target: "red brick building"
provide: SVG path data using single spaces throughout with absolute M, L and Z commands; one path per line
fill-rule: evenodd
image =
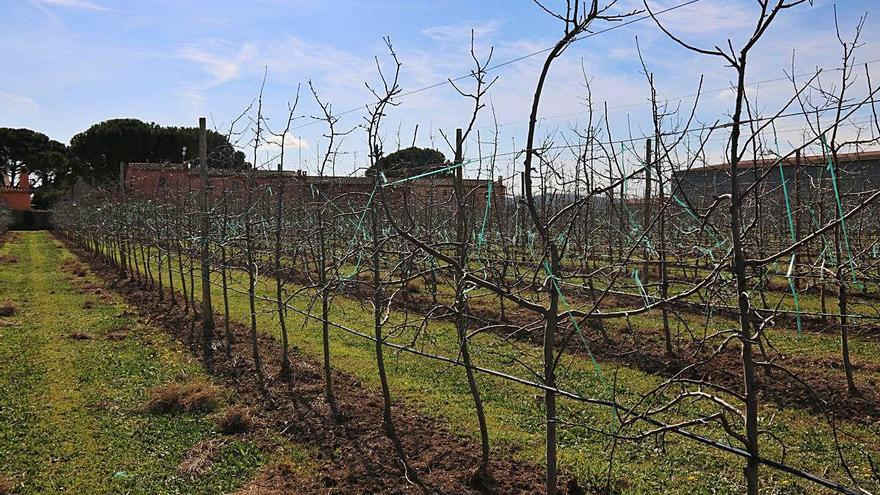
M 3 177 L 3 181 L 0 185 L 0 207 L 5 207 L 15 211 L 27 211 L 31 210 L 31 189 L 29 181 L 29 170 L 25 167 L 21 167 L 19 171 L 19 180 L 17 186 L 12 185 L 10 177 Z
M 177 194 L 186 191 L 197 191 L 201 183 L 200 170 L 195 167 L 191 168 L 184 164 L 156 163 L 129 163 L 122 167 L 121 174 L 126 194 L 134 197 L 151 198 Z M 302 171 L 282 171 L 285 194 L 288 198 L 308 198 L 319 192 L 329 198 L 337 198 L 341 196 L 365 197 L 372 192 L 374 185 L 373 177 L 332 176 L 311 176 Z M 391 188 L 391 197 L 398 200 L 405 198 L 410 204 L 430 202 L 441 202 L 453 195 L 453 182 L 450 176 L 405 181 Z M 277 188 L 279 180 L 278 171 L 258 170 L 209 169 L 209 181 L 215 194 L 243 189 L 250 179 L 259 187 Z M 464 190 L 472 199 L 472 206 L 484 204 L 488 190 L 488 181 L 481 179 L 463 179 Z M 504 197 L 506 188 L 499 179 L 492 186 L 493 203 Z M 397 178 L 389 178 L 393 183 Z

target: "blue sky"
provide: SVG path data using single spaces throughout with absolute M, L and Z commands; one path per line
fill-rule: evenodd
M 471 67 L 468 42 L 473 28 L 479 54 L 494 46 L 494 62 L 502 62 L 550 46 L 561 33 L 561 25 L 527 0 L 462 1 L 454 0 L 323 0 L 180 1 L 164 0 L 0 0 L 0 44 L 0 126 L 33 128 L 63 142 L 97 121 L 130 116 L 167 125 L 195 125 L 199 115 L 207 115 L 221 131 L 258 93 L 264 70 L 268 70 L 265 107 L 272 126 L 281 126 L 296 88 L 311 79 L 323 98 L 338 111 L 357 108 L 370 100 L 364 81 L 376 82 L 374 55 L 385 56 L 382 36 L 390 36 L 403 63 L 402 82 L 404 92 L 467 73 Z M 612 132 L 616 137 L 640 136 L 648 131 L 647 87 L 634 49 L 637 36 L 663 98 L 693 95 L 701 75 L 705 78 L 699 118 L 710 123 L 729 114 L 732 100 L 727 88 L 733 73 L 718 60 L 694 55 L 672 44 L 649 19 L 581 41 L 556 62 L 542 107 L 542 133 L 560 140 L 585 122 L 583 72 L 590 78 L 594 105 L 609 104 Z M 797 74 L 839 65 L 840 49 L 835 37 L 831 1 L 818 0 L 782 14 L 751 60 L 750 82 L 779 78 L 789 71 L 795 53 Z M 408 97 L 390 112 L 384 133 L 387 150 L 410 144 L 415 124 L 419 124 L 418 145 L 433 145 L 450 155 L 437 131 L 467 124 L 469 104 L 447 85 Z M 757 11 L 755 0 L 704 0 L 661 17 L 671 30 L 696 44 L 711 45 L 740 40 L 751 31 Z M 490 98 L 502 127 L 500 148 L 507 151 L 522 145 L 529 103 L 542 57 L 538 56 L 501 68 Z M 306 125 L 317 109 L 309 94 L 303 90 L 294 139 L 288 143 L 297 157 L 287 168 L 310 168 L 321 145 L 322 126 Z M 860 15 L 869 13 L 857 59 L 865 62 L 879 57 L 876 0 L 838 1 L 839 20 L 845 32 L 850 34 Z M 752 86 L 762 112 L 771 112 L 792 95 L 791 82 L 781 81 Z M 345 140 L 339 171 L 349 171 L 365 160 L 364 132 L 356 129 Z M 493 128 L 489 107 L 480 118 L 481 139 L 488 140 Z M 364 113 L 356 110 L 342 118 L 340 128 L 356 128 Z M 619 0 L 617 13 L 640 7 L 641 0 Z M 649 0 L 657 11 L 685 0 Z M 862 74 L 852 95 L 866 94 Z M 478 155 L 475 140 L 468 144 L 468 156 Z M 879 82 L 878 63 L 869 66 Z M 831 85 L 836 77 L 830 70 L 826 84 Z

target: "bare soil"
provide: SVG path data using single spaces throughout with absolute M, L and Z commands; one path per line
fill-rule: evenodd
M 771 403 L 781 408 L 794 407 L 821 414 L 868 424 L 880 420 L 880 386 L 875 379 L 856 377 L 857 394 L 848 394 L 841 358 L 802 356 L 790 357 L 767 348 L 767 357 L 758 355 L 757 360 L 768 364 L 759 367 L 757 382 L 762 401 Z M 568 340 L 568 350 L 583 355 L 590 352 L 599 360 L 621 364 L 666 378 L 673 377 L 702 380 L 739 392 L 743 389 L 741 350 L 735 342 L 710 360 L 712 352 L 711 345 L 688 337 L 677 340 L 672 356 L 665 354 L 661 328 L 649 329 L 631 328 L 625 332 L 607 332 L 607 339 L 596 329 L 583 324 L 589 349 L 576 336 Z M 543 335 L 540 326 L 527 333 L 521 329 L 537 322 L 536 315 L 509 305 L 502 320 L 497 305 L 479 304 L 471 307 L 471 322 L 473 327 L 491 324 L 495 333 L 506 338 L 511 337 L 541 345 Z M 434 317 L 444 317 L 443 311 L 437 311 L 429 294 L 410 290 L 405 296 L 394 299 L 397 306 L 423 315 L 429 313 Z M 362 298 L 371 296 L 369 286 L 361 283 L 348 285 L 345 290 L 352 296 Z M 855 359 L 852 364 L 855 371 L 876 371 L 878 367 Z M 602 301 L 602 308 L 620 304 L 619 296 L 611 295 Z M 806 328 L 818 331 L 818 320 Z M 565 322 L 565 331 L 573 332 L 571 325 Z M 785 367 L 789 374 L 770 365 Z

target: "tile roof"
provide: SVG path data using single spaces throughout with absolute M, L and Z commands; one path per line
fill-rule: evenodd
M 374 177 L 358 176 L 325 176 L 307 175 L 303 170 L 283 170 L 283 175 L 288 178 L 300 179 L 306 182 L 316 184 L 325 183 L 355 185 L 372 185 Z M 140 170 L 186 171 L 193 176 L 199 173 L 199 168 L 191 168 L 185 163 L 140 163 L 135 162 L 127 164 L 129 168 Z M 274 170 L 209 168 L 208 172 L 210 176 L 231 177 L 242 175 L 246 172 L 251 172 L 258 177 L 275 177 L 279 173 Z M 479 179 L 465 178 L 462 184 L 466 186 L 478 186 L 486 183 L 488 179 Z M 452 176 L 443 176 L 432 180 L 439 179 L 441 183 L 452 180 Z M 415 179 L 420 182 L 432 179 Z M 397 178 L 389 178 L 390 182 Z
M 17 186 L 0 185 L 0 192 L 21 192 L 30 193 L 30 191 Z

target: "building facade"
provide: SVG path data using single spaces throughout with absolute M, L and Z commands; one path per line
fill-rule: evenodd
M 256 188 L 275 189 L 283 185 L 285 196 L 292 200 L 313 198 L 320 194 L 330 200 L 362 202 L 372 194 L 375 184 L 374 177 L 334 176 L 310 176 L 304 171 L 281 171 L 220 169 L 209 169 L 208 174 L 212 194 L 221 195 L 244 189 L 249 183 Z M 199 190 L 201 186 L 201 170 L 188 164 L 150 163 L 129 163 L 122 166 L 120 179 L 126 195 L 141 198 L 156 198 Z M 394 184 L 399 178 L 389 178 L 389 185 L 385 187 L 386 198 L 398 203 L 404 202 L 419 205 L 437 202 L 446 202 L 454 195 L 454 182 L 451 176 L 436 176 L 432 178 L 424 178 L 404 181 Z M 463 179 L 462 184 L 471 206 L 478 207 L 485 204 L 490 189 L 488 180 L 474 179 Z M 492 183 L 491 191 L 493 204 L 505 196 L 506 188 L 501 180 Z
M 31 189 L 29 179 L 29 170 L 25 167 L 21 167 L 19 171 L 19 176 L 18 185 L 12 185 L 12 180 L 8 177 L 3 177 L 3 181 L 0 185 L 0 207 L 4 207 L 14 211 L 31 211 Z
M 758 182 L 758 194 L 782 194 L 783 175 L 790 196 L 800 192 L 811 196 L 815 191 L 831 189 L 835 179 L 841 195 L 855 194 L 880 188 L 880 151 L 838 154 L 834 169 L 835 174 L 833 180 L 828 166 L 829 158 L 824 155 L 803 156 L 795 155 L 780 162 L 775 159 L 745 160 L 738 163 L 737 178 L 742 191 Z M 730 193 L 730 167 L 726 164 L 717 164 L 674 173 L 673 190 L 695 205 L 705 205 L 722 195 Z

